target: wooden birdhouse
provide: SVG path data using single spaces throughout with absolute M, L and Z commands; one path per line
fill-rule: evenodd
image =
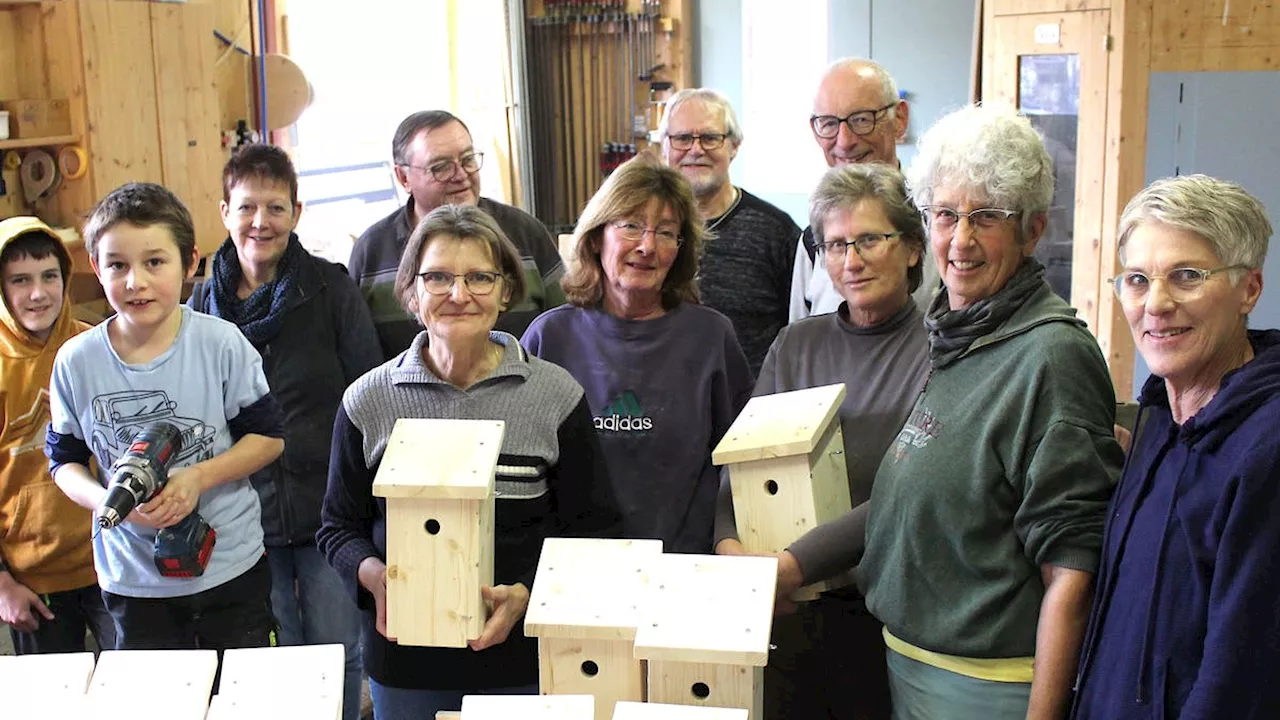
M 213 720 L 215 705 L 223 717 L 248 720 L 247 715 L 268 717 L 267 710 L 276 706 L 279 698 L 286 703 L 278 706 L 282 713 L 276 717 L 290 717 L 302 720 L 340 720 L 342 716 L 345 669 L 345 650 L 340 644 L 228 649 L 223 654 L 218 695 L 210 707 L 209 720 Z
M 94 716 L 93 710 L 85 701 L 85 695 L 94 671 L 95 659 L 92 652 L 77 653 L 33 654 L 14 656 L 0 656 L 0 697 L 3 697 L 3 717 L 24 718 L 80 718 Z
M 588 695 L 560 695 L 556 696 L 540 695 L 506 696 L 492 695 L 464 696 L 460 720 L 591 720 L 595 717 L 593 699 Z
M 640 611 L 639 604 L 645 594 L 651 566 L 662 556 L 662 541 L 577 538 L 548 538 L 544 543 L 525 621 L 525 635 L 539 638 L 540 691 L 547 695 L 584 694 L 595 696 L 596 718 L 611 718 L 615 703 L 622 700 L 643 701 L 645 697 L 645 677 L 642 663 L 633 656 L 633 645 Z
M 847 391 L 843 383 L 751 398 L 713 452 L 712 463 L 728 467 L 738 536 L 748 553 L 779 553 L 812 528 L 850 512 L 851 506 L 843 438 L 838 411 Z M 797 597 L 814 597 L 825 585 L 803 587 Z
M 480 635 L 487 617 L 480 587 L 493 584 L 494 502 L 495 472 L 505 429 L 502 421 L 415 419 L 397 420 L 375 477 L 372 494 L 386 499 L 387 631 L 403 645 L 461 648 Z
M 635 657 L 648 661 L 648 699 L 655 703 L 748 709 L 748 720 L 762 720 L 762 669 L 767 664 L 776 585 L 777 559 L 770 557 L 678 555 L 663 555 L 654 565 L 635 640 Z
M 652 703 L 619 702 L 611 720 L 747 720 L 749 711 L 739 708 L 723 708 L 686 706 Z

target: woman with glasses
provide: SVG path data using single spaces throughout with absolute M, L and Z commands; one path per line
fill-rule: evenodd
M 574 233 L 576 262 L 562 284 L 570 304 L 548 311 L 533 321 L 522 341 L 530 353 L 565 367 L 585 389 L 630 537 L 662 539 L 666 552 L 711 553 L 718 478 L 710 453 L 750 397 L 752 376 L 730 322 L 722 314 L 698 304 L 697 271 L 704 231 L 689 184 L 679 172 L 642 155 L 615 170 L 585 207 Z
M 775 618 L 769 663 L 764 674 L 765 718 L 889 719 L 890 702 L 881 624 L 868 613 L 863 598 L 852 585 L 851 571 L 865 546 L 867 501 L 879 461 L 905 421 L 928 375 L 929 355 L 922 313 L 910 295 L 922 281 L 927 238 L 918 211 L 910 201 L 901 172 L 885 164 L 839 166 L 826 172 L 810 199 L 810 221 L 825 269 L 844 300 L 836 312 L 802 320 L 782 329 L 767 355 L 754 392 L 759 396 L 844 382 L 847 393 L 839 411 L 853 512 L 809 531 L 778 556 L 778 607 L 790 608 L 789 596 L 802 585 L 831 579 L 837 588 L 800 607 L 794 615 Z M 715 535 L 718 554 L 744 553 L 737 536 L 728 477 L 722 480 Z
M 1110 378 L 1096 341 L 1073 310 L 1053 293 L 1032 253 L 1044 231 L 1054 183 L 1053 167 L 1042 141 L 1027 119 L 1006 106 L 970 106 L 942 118 L 924 136 L 908 177 L 914 199 L 924 214 L 932 252 L 944 285 L 925 316 L 932 372 L 903 428 L 882 459 L 871 494 L 866 550 L 859 573 L 870 611 L 883 622 L 895 719 L 995 720 L 1062 717 L 1066 714 L 1100 552 L 1104 514 L 1123 457 L 1112 433 L 1116 405 Z
M 1138 421 L 1126 466 L 1108 515 L 1098 588 L 1084 648 L 1074 719 L 1101 720 L 1138 717 L 1259 719 L 1280 717 L 1280 684 L 1274 681 L 1280 661 L 1280 451 L 1280 331 L 1247 329 L 1247 321 L 1263 290 L 1262 271 L 1272 227 L 1260 202 L 1239 186 L 1199 174 L 1157 181 L 1130 200 L 1119 224 L 1119 255 L 1123 270 L 1114 283 L 1137 348 L 1153 373 L 1141 390 Z
M 619 515 L 582 388 L 561 368 L 527 355 L 513 336 L 493 330 L 498 313 L 521 298 L 526 286 L 518 253 L 490 216 L 477 207 L 445 205 L 428 214 L 410 236 L 395 281 L 400 304 L 425 326 L 408 350 L 362 376 L 346 390 L 334 425 L 332 459 L 317 542 L 362 607 L 364 659 L 378 720 L 433 718 L 438 710 L 460 710 L 463 694 L 537 693 L 538 667 L 536 641 L 524 636 L 522 623 L 543 539 L 548 536 L 618 536 Z M 398 418 L 503 420 L 506 426 L 496 482 L 494 585 L 482 591 L 492 610 L 480 637 L 464 649 L 401 646 L 386 634 L 386 501 L 371 496 L 372 485 L 385 445 Z

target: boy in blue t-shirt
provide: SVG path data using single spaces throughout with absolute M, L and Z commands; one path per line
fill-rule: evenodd
M 118 527 L 100 532 L 93 540 L 94 560 L 105 603 L 118 629 L 116 649 L 234 648 L 270 645 L 273 623 L 269 602 L 270 574 L 264 552 L 258 499 L 246 476 L 273 461 L 283 449 L 281 412 L 269 393 L 259 355 L 233 324 L 181 307 L 182 284 L 194 274 L 197 256 L 192 218 L 179 199 L 160 185 L 136 183 L 120 187 L 98 203 L 82 230 L 90 262 L 116 315 L 66 343 L 56 357 L 50 390 L 51 418 L 46 450 L 55 482 L 77 505 L 96 510 L 105 496 L 106 471 L 145 426 L 164 421 L 182 430 L 183 443 L 163 492 L 134 510 Z M 190 578 L 163 577 L 155 567 L 153 545 L 157 530 L 174 525 L 196 510 L 217 532 L 215 549 L 202 575 Z M 94 456 L 103 477 L 95 477 L 88 468 Z

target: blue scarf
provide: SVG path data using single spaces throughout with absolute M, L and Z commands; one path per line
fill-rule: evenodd
M 213 257 L 209 310 L 211 314 L 236 324 L 255 348 L 260 350 L 277 335 L 282 327 L 288 299 L 295 291 L 297 271 L 301 257 L 306 253 L 295 234 L 291 232 L 286 249 L 277 265 L 275 279 L 258 287 L 247 297 L 242 300 L 236 294 L 243 275 L 234 243 L 229 236 Z

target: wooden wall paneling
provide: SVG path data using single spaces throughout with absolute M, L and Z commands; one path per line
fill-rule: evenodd
M 42 26 L 42 5 L 31 5 L 16 8 L 8 12 L 13 21 L 15 64 L 17 98 L 51 98 L 46 65 L 47 44 L 51 43 L 56 51 L 66 42 L 58 38 L 46 38 L 45 32 Z M 0 15 L 7 14 L 0 10 Z
M 19 94 L 18 85 L 17 62 L 18 61 L 17 36 L 15 29 L 17 12 L 0 10 L 0 99 L 16 98 Z
M 197 246 L 203 256 L 217 249 L 226 235 L 217 207 L 221 199 L 220 176 L 224 161 L 219 138 L 217 93 L 213 81 L 212 67 L 216 59 L 213 46 L 200 40 L 212 32 L 214 11 L 206 4 L 151 4 L 151 43 L 155 68 L 155 85 L 161 168 L 164 184 L 184 201 L 191 212 L 196 229 Z
M 72 2 L 45 3 L 42 9 L 46 48 L 56 48 L 56 51 L 47 51 L 45 57 L 49 97 L 67 98 L 69 102 L 72 134 L 80 138 L 80 145 L 91 155 L 92 139 L 87 127 L 84 56 L 79 6 Z M 54 220 L 61 225 L 79 227 L 97 200 L 91 167 L 90 173 L 77 180 L 69 181 L 64 178 L 60 189 L 50 201 L 49 211 Z
M 1135 347 L 1119 302 L 1107 281 L 1121 270 L 1117 252 L 1117 233 L 1120 214 L 1130 198 L 1145 185 L 1146 137 L 1149 97 L 1149 84 L 1152 56 L 1152 22 L 1153 0 L 1120 0 L 1112 10 L 1113 49 L 1109 66 L 1104 185 L 1099 300 L 1097 337 L 1109 367 L 1118 401 L 1133 398 Z
M 1280 70 L 1280 4 L 1272 0 L 1160 0 L 1152 3 L 1151 36 L 1151 72 L 1239 71 Z
M 90 176 L 98 193 L 104 195 L 122 184 L 133 181 L 163 182 L 155 84 L 155 64 L 153 60 L 150 4 L 142 2 L 99 2 L 95 0 L 82 0 L 79 5 L 85 61 L 85 81 L 88 127 L 92 137 Z
M 215 53 L 214 82 L 218 94 L 219 116 L 218 124 L 221 130 L 233 130 L 240 119 L 248 120 L 251 126 L 256 124 L 252 117 L 252 84 L 249 74 L 254 66 L 249 57 L 230 48 L 210 32 L 201 42 L 211 45 Z M 211 5 L 214 12 L 213 27 L 242 47 L 249 50 L 251 43 L 251 26 L 252 18 L 245 0 L 212 0 Z

